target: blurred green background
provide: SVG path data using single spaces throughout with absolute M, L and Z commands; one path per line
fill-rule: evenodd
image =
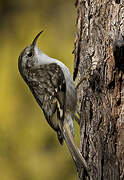
M 0 179 L 3 180 L 58 180 L 72 180 L 76 179 L 76 170 L 66 146 L 61 146 L 58 141 L 56 135 L 44 119 L 43 114 L 33 97 L 28 88 L 23 81 L 18 71 L 17 67 L 18 57 L 23 48 L 31 43 L 36 34 L 43 29 L 44 31 L 38 42 L 38 46 L 47 54 L 64 62 L 69 68 L 72 74 L 73 68 L 73 57 L 72 53 L 73 49 L 75 27 L 76 11 L 73 0 L 11 0 L 0 0 L 0 85 L 0 98 L 1 102 L 0 109 Z

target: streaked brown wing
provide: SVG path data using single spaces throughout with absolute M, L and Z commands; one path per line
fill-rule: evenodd
M 36 68 L 31 68 L 28 74 L 28 84 L 36 100 L 42 109 L 47 120 L 50 125 L 54 130 L 58 131 L 59 127 L 60 128 L 59 124 L 64 118 L 64 107 L 66 98 L 66 85 L 64 75 L 59 65 L 52 63 L 53 64 L 45 65 L 41 65 L 40 67 Z

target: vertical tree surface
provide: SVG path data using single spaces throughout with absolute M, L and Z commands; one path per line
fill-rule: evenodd
M 75 56 L 74 79 L 78 76 L 78 80 L 84 77 L 85 81 L 81 83 L 78 89 L 78 110 L 80 114 L 80 150 L 87 162 L 90 179 L 83 167 L 79 172 L 79 179 L 82 180 L 88 179 L 97 180 L 124 180 L 124 44 L 123 40 L 124 34 L 124 0 L 77 0 L 75 3 L 78 12 L 77 23 L 77 31 L 75 43 L 75 50 L 74 52 Z

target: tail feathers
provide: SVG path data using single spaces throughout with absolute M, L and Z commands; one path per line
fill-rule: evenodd
M 77 167 L 84 167 L 86 170 L 87 172 L 88 166 L 87 168 L 87 164 L 84 158 L 81 154 L 79 150 L 74 141 L 74 139 L 71 133 L 69 126 L 67 122 L 64 122 L 63 127 L 63 135 L 68 148 L 71 154 L 73 159 L 75 162 Z
M 58 139 L 61 145 L 63 145 L 63 133 L 62 135 L 61 130 L 58 130 L 57 133 Z

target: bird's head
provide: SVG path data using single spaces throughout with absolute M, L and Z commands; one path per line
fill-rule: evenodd
M 36 49 L 36 44 L 39 37 L 43 31 L 42 31 L 38 33 L 31 44 L 24 49 L 20 54 L 19 58 L 18 59 L 18 67 L 20 72 L 23 77 L 24 75 L 25 70 L 28 70 L 26 69 L 33 67 L 36 62 L 37 61 L 35 49 Z

